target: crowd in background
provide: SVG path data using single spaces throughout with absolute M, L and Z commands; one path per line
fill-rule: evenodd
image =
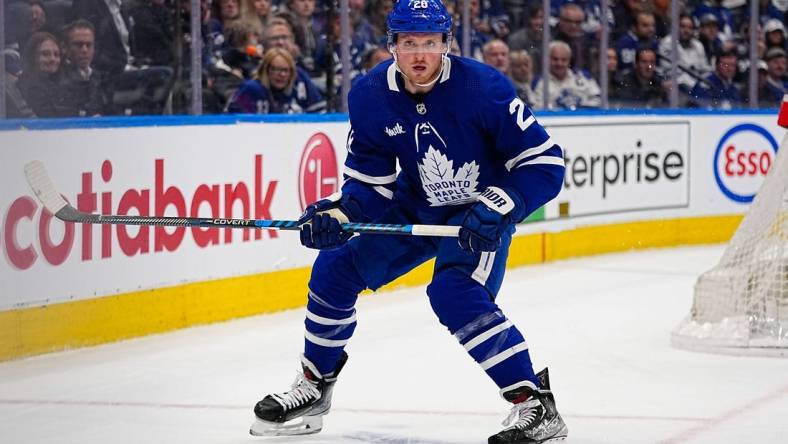
M 749 107 L 750 39 L 750 4 L 744 0 L 681 1 L 678 28 L 678 77 L 671 81 L 670 0 L 610 0 L 607 17 L 602 17 L 602 0 L 551 0 L 549 11 L 543 11 L 543 0 L 470 0 L 469 56 L 493 66 L 510 79 L 521 99 L 536 109 L 600 108 L 602 90 L 607 89 L 610 108 L 666 108 L 671 88 L 678 88 L 680 107 L 727 109 Z M 11 118 L 170 114 L 187 114 L 192 110 L 190 0 L 6 0 L 4 31 L 6 115 Z M 200 18 L 202 35 L 201 67 L 203 113 L 317 113 L 338 110 L 342 70 L 339 45 L 340 21 L 336 6 L 324 0 L 201 0 Z M 751 0 L 759 2 L 757 58 L 757 106 L 777 107 L 788 88 L 786 45 L 787 0 Z M 385 20 L 394 0 L 349 0 L 351 83 L 391 55 L 387 50 Z M 454 19 L 452 53 L 458 54 L 463 46 L 462 1 L 443 0 Z M 600 37 L 606 21 L 610 36 L 604 66 L 600 66 Z M 548 52 L 547 79 L 542 77 L 543 50 Z M 551 39 L 543 45 L 543 26 L 549 26 Z M 600 87 L 601 70 L 606 70 L 608 85 Z M 548 83 L 548 95 L 543 94 L 544 81 Z

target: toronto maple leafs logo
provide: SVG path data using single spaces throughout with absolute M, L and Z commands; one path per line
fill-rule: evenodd
M 426 151 L 422 160 L 418 165 L 423 188 L 431 206 L 456 205 L 474 201 L 479 193 L 476 190 L 478 183 L 479 167 L 475 161 L 466 163 L 455 171 L 453 164 L 453 160 L 449 160 L 447 156 L 441 152 L 440 148 L 446 149 L 446 144 L 430 123 L 417 125 L 415 134 L 417 146 L 417 150 L 426 145 Z

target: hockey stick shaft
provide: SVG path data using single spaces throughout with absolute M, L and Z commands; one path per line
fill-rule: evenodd
M 63 221 L 79 223 L 183 227 L 205 227 L 292 230 L 299 230 L 298 221 L 288 220 L 202 218 L 157 217 L 124 215 L 100 215 L 81 212 L 66 202 L 64 198 L 59 194 L 40 161 L 32 161 L 25 165 L 25 175 L 29 185 L 46 209 Z M 343 229 L 350 232 L 369 234 L 391 234 L 419 236 L 457 237 L 460 226 L 434 225 L 420 225 L 361 223 L 347 223 L 342 225 Z

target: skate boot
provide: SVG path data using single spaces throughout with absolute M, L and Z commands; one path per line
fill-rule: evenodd
M 550 443 L 562 441 L 567 437 L 568 429 L 561 417 L 557 411 L 554 398 L 550 388 L 548 372 L 546 368 L 536 376 L 540 379 L 541 390 L 534 390 L 529 387 L 519 387 L 503 393 L 505 399 L 514 403 L 510 414 L 503 424 L 506 428 L 497 434 L 489 437 L 488 444 L 525 444 Z
M 250 429 L 250 434 L 257 436 L 280 436 L 313 434 L 319 432 L 322 428 L 322 416 L 328 413 L 331 406 L 331 398 L 334 384 L 339 373 L 347 360 L 347 355 L 344 351 L 334 371 L 326 375 L 321 375 L 316 368 L 309 360 L 302 356 L 302 372 L 298 373 L 297 377 L 290 390 L 283 393 L 268 395 L 254 406 L 255 420 Z

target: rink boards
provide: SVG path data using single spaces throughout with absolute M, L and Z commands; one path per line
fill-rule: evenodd
M 0 289 L 0 360 L 121 339 L 304 305 L 310 263 L 316 254 L 299 246 L 297 234 L 288 232 L 146 227 L 65 225 L 43 210 L 25 184 L 22 165 L 35 159 L 43 161 L 61 193 L 73 205 L 84 211 L 112 214 L 293 219 L 311 202 L 340 188 L 348 125 L 343 115 L 299 117 L 230 116 L 1 122 L 0 131 L 0 250 Z M 666 114 L 584 113 L 544 115 L 540 120 L 565 151 L 567 173 L 562 193 L 518 228 L 509 259 L 510 266 L 631 249 L 718 242 L 729 239 L 770 165 L 785 132 L 776 125 L 776 111 L 728 114 Z M 413 285 L 429 281 L 430 264 L 426 264 L 391 285 Z

